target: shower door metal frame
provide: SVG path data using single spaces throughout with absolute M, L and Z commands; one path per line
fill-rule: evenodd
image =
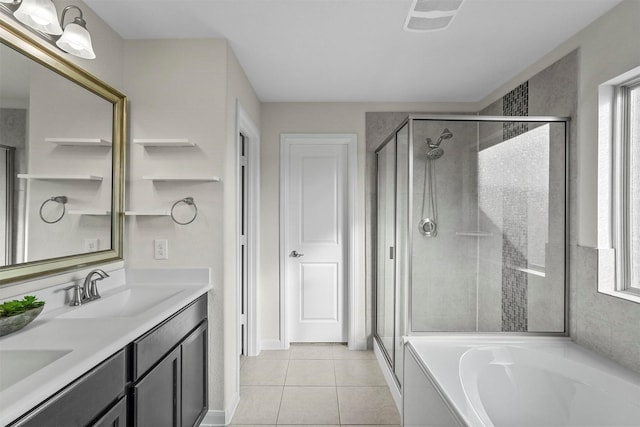
M 377 187 L 379 175 L 378 164 L 378 154 L 388 143 L 395 139 L 398 131 L 408 124 L 409 128 L 409 141 L 408 154 L 409 158 L 408 173 L 408 230 L 407 243 L 409 248 L 413 248 L 413 241 L 414 231 L 412 226 L 413 222 L 413 185 L 414 121 L 428 121 L 483 122 L 516 122 L 539 123 L 563 123 L 565 136 L 564 145 L 565 164 L 564 179 L 565 183 L 564 190 L 564 311 L 564 332 L 434 332 L 414 331 L 412 320 L 412 277 L 410 273 L 407 280 L 408 303 L 405 312 L 405 323 L 407 330 L 407 334 L 416 336 L 450 334 L 504 334 L 510 336 L 569 336 L 570 326 L 569 312 L 570 258 L 569 254 L 570 238 L 570 159 L 570 148 L 571 118 L 556 116 L 495 116 L 461 115 L 409 114 L 375 150 L 376 158 L 375 172 L 376 182 L 376 208 L 378 199 L 378 191 Z M 374 271 L 374 313 L 374 337 L 378 342 L 381 349 L 385 350 L 377 334 L 377 294 L 378 288 L 377 277 L 377 255 L 373 261 Z M 394 276 L 394 298 L 397 290 L 397 267 Z M 407 260 L 409 272 L 413 270 L 412 257 Z M 385 354 L 393 370 L 395 366 L 393 358 Z M 378 238 L 377 234 L 373 242 L 374 248 L 377 252 Z M 376 209 L 375 226 L 377 231 L 377 213 Z M 394 305 L 394 323 L 396 308 Z M 397 205 L 397 195 L 394 199 Z
M 6 152 L 5 164 L 6 184 L 7 189 L 5 197 L 5 243 L 5 254 L 4 265 L 10 265 L 15 263 L 14 242 L 15 242 L 14 229 L 15 192 L 15 160 L 16 148 L 11 146 L 1 145 L 0 143 L 0 148 Z
M 375 172 L 376 187 L 375 198 L 376 214 L 374 223 L 376 227 L 373 242 L 373 248 L 375 251 L 375 256 L 373 256 L 373 269 L 375 273 L 373 276 L 373 310 L 375 313 L 373 325 L 373 335 L 392 370 L 395 365 L 395 350 L 389 354 L 378 334 L 378 251 L 378 244 L 379 240 L 378 229 L 378 220 L 379 208 L 378 204 L 379 198 L 379 159 L 380 151 L 385 148 L 387 144 L 393 141 L 396 146 L 396 157 L 397 155 L 397 142 L 396 137 L 397 131 L 406 124 L 406 120 L 396 129 L 390 135 L 375 151 Z M 396 306 L 396 272 L 394 265 L 393 288 L 394 301 L 393 305 L 394 311 L 393 320 L 395 332 Z M 395 234 L 397 195 L 395 190 L 393 195 L 394 203 L 394 216 L 393 220 L 394 228 L 394 251 L 395 249 Z M 393 174 L 394 178 L 394 189 L 396 185 L 395 177 L 397 174 L 397 156 L 394 160 Z M 394 378 L 397 383 L 397 378 Z

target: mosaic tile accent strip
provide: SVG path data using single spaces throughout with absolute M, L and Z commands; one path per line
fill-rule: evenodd
M 526 193 L 514 191 L 505 191 L 503 201 L 502 292 L 502 332 L 525 332 L 528 328 L 527 322 L 528 316 L 528 279 L 526 274 L 516 267 L 526 268 L 528 264 L 527 256 L 528 240 L 527 230 L 528 216 L 528 199 Z M 528 81 L 517 87 L 503 97 L 503 116 L 528 116 L 529 92 Z M 529 128 L 528 123 L 518 122 L 504 122 L 503 127 L 503 142 L 527 132 Z
M 503 234 L 502 257 L 502 320 L 501 331 L 506 332 L 525 332 L 528 328 L 528 281 L 527 274 L 517 268 L 527 268 L 528 264 L 527 254 L 528 244 L 528 196 L 526 192 L 505 189 L 503 195 Z
M 529 90 L 527 81 L 514 89 L 510 92 L 503 96 L 503 115 L 508 116 L 528 116 Z M 505 122 L 503 125 L 503 140 L 505 141 L 528 131 L 529 129 L 528 123 L 518 122 Z

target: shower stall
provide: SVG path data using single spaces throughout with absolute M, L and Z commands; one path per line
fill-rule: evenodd
M 374 338 L 401 387 L 402 378 L 402 336 L 440 332 L 493 333 L 564 335 L 567 330 L 567 174 L 569 121 L 565 118 L 550 117 L 410 115 L 376 150 L 376 183 L 374 260 L 375 267 Z

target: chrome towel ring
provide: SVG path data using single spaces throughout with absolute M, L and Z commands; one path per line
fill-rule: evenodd
M 187 225 L 193 222 L 197 217 L 198 213 L 198 209 L 193 197 L 187 197 L 177 201 L 172 205 L 171 210 L 171 217 L 173 221 L 177 224 L 182 225 Z M 174 210 L 176 206 L 181 203 L 194 207 L 194 213 L 193 218 L 186 222 L 181 222 L 176 219 L 174 215 Z
M 43 222 L 49 224 L 53 224 L 59 222 L 64 216 L 66 212 L 66 204 L 68 200 L 67 196 L 55 196 L 45 200 L 41 205 L 39 211 L 39 215 Z M 56 219 L 52 221 L 45 219 L 43 215 L 43 209 L 48 202 L 54 202 L 58 203 L 62 205 L 62 212 L 60 216 Z

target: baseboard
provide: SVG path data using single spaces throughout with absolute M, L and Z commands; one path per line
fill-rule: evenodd
M 282 346 L 282 342 L 279 340 L 262 340 L 260 344 L 260 351 L 263 350 L 279 350 L 286 349 Z
M 225 420 L 225 411 L 221 410 L 209 410 L 205 416 L 202 422 L 201 421 L 200 427 L 207 427 L 224 426 L 226 425 Z
M 400 390 L 397 383 L 396 383 L 394 375 L 386 361 L 385 357 L 376 340 L 374 340 L 374 353 L 379 364 L 381 370 L 385 379 L 398 410 L 401 415 L 402 413 L 402 398 Z
M 367 340 L 366 338 L 364 339 L 355 339 L 353 343 L 349 347 L 350 350 L 367 350 Z
M 240 397 L 238 393 L 236 393 L 230 404 L 225 410 L 209 410 L 205 416 L 199 427 L 205 427 L 226 426 L 230 424 L 233 417 L 238 406 L 240 401 Z

